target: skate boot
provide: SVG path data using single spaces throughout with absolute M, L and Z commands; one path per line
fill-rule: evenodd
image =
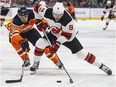
M 34 62 L 32 66 L 31 68 L 30 66 L 31 75 L 35 74 L 37 69 L 38 69 L 39 65 L 39 62 Z
M 0 22 L 0 26 L 3 26 L 3 22 Z
M 98 68 L 104 71 L 107 75 L 112 75 L 112 70 L 108 67 L 105 65 L 103 64 Z
M 58 63 L 57 61 L 56 65 L 60 70 L 63 66 L 63 65 L 58 59 Z
M 106 30 L 107 28 L 108 27 L 104 27 L 103 30 Z
M 27 67 L 30 66 L 30 60 L 27 60 L 23 62 L 25 63 L 21 66 L 23 67 Z

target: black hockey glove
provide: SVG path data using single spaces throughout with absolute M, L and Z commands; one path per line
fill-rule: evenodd
M 26 51 L 26 48 L 28 53 L 30 51 L 29 44 L 27 40 L 24 39 L 19 42 L 19 43 L 22 48 L 23 51 Z

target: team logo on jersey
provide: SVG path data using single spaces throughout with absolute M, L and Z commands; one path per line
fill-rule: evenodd
M 22 33 L 24 33 L 28 31 L 32 26 L 33 25 L 30 25 L 20 31 Z

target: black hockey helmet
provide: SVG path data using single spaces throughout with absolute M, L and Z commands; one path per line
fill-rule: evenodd
M 18 10 L 17 14 L 18 12 L 18 16 L 22 16 L 29 15 L 29 13 L 26 7 L 25 6 L 21 6 Z
M 71 6 L 71 2 L 67 2 L 67 6 Z

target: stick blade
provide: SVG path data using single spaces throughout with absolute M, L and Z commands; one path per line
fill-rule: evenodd
M 72 79 L 70 79 L 70 83 L 74 83 Z
M 7 80 L 4 82 L 8 83 L 12 83 L 21 82 L 23 80 L 20 79 L 18 80 Z

